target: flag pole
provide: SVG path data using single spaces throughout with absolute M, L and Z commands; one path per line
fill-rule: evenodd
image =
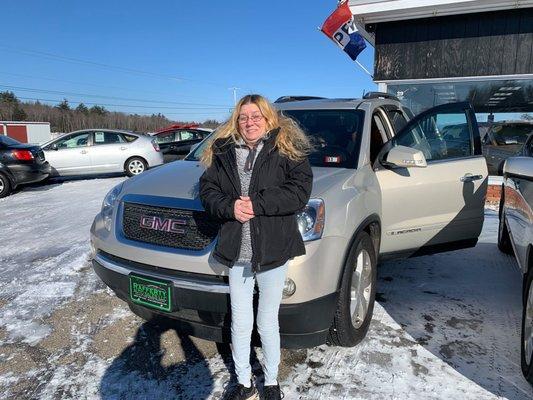
M 373 76 L 359 61 L 355 60 L 354 60 L 359 67 L 367 74 L 373 79 L 375 78 Z M 322 32 L 322 28 L 321 27 L 317 27 L 317 30 Z

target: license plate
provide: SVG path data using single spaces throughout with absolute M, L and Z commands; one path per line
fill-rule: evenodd
M 161 281 L 130 274 L 129 276 L 130 290 L 130 299 L 135 303 L 139 304 L 162 311 L 171 312 L 171 286 L 169 282 Z

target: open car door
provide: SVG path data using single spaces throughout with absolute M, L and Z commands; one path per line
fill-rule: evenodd
M 415 117 L 385 145 L 379 153 L 374 167 L 381 191 L 382 201 L 382 235 L 380 249 L 382 257 L 412 256 L 428 254 L 474 246 L 481 231 L 484 218 L 484 206 L 488 180 L 487 165 L 482 153 L 479 132 L 474 112 L 469 103 L 453 103 L 435 107 Z

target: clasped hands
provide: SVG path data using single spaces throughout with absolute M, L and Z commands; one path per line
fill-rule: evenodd
M 234 216 L 239 222 L 244 223 L 255 217 L 250 197 L 246 196 L 240 196 L 240 198 L 235 201 L 234 206 Z

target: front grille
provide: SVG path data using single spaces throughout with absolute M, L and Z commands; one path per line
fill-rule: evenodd
M 123 228 L 124 234 L 127 239 L 168 247 L 193 250 L 201 250 L 208 246 L 215 238 L 218 232 L 219 224 L 208 216 L 205 212 L 163 207 L 158 207 L 125 202 L 123 214 Z

